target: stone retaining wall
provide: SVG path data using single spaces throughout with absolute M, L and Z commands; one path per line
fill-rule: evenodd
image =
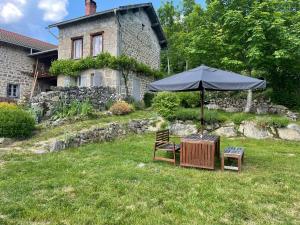
M 116 92 L 115 89 L 108 87 L 94 87 L 88 88 L 84 87 L 78 88 L 80 87 L 53 87 L 53 91 L 47 92 L 43 92 L 32 99 L 30 104 L 32 109 L 35 111 L 39 111 L 41 115 L 47 118 L 52 116 L 58 103 L 63 102 L 66 104 L 70 104 L 73 100 L 84 101 L 88 100 L 92 104 L 95 109 L 104 110 L 107 102 L 111 101 L 115 101 L 121 98 Z
M 81 131 L 77 133 L 66 135 L 63 137 L 54 139 L 44 142 L 37 143 L 34 149 L 34 153 L 41 153 L 39 154 L 50 152 L 55 152 L 63 150 L 67 148 L 78 147 L 85 144 L 98 142 L 111 141 L 129 134 L 141 134 L 146 132 L 149 128 L 152 122 L 149 120 L 133 120 L 125 124 L 117 123 L 112 123 L 105 126 L 97 126 Z

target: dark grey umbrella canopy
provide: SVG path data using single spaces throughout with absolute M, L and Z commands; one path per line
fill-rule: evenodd
M 233 72 L 225 71 L 208 67 L 202 64 L 202 66 L 195 68 L 191 70 L 180 73 L 152 83 L 149 86 L 149 90 L 154 92 L 163 91 L 194 91 L 203 89 L 210 90 L 228 91 L 239 90 L 245 90 L 265 88 L 266 86 L 266 81 L 246 76 L 241 75 Z

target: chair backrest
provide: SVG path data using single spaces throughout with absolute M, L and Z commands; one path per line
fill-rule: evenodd
M 161 130 L 163 131 L 158 131 L 156 134 L 156 142 L 169 142 L 169 130 Z

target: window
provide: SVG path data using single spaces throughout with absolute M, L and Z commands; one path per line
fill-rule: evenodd
M 87 78 L 86 80 L 86 75 L 80 75 L 82 76 L 78 76 L 77 79 L 77 86 L 80 87 L 87 87 L 87 81 L 86 83 Z
M 18 98 L 19 96 L 19 87 L 21 87 L 17 84 L 8 84 L 7 95 L 9 98 Z
M 102 52 L 103 50 L 102 46 L 103 44 L 103 39 L 102 34 L 95 34 L 91 36 L 91 54 L 92 56 L 96 56 Z
M 78 59 L 82 58 L 83 44 L 83 39 L 81 38 L 76 38 L 78 39 L 73 39 L 72 50 L 72 58 L 74 59 Z

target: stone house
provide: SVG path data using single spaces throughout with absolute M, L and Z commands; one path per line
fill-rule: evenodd
M 51 61 L 57 59 L 57 46 L 35 39 L 31 38 L 12 32 L 0 29 L 0 101 L 15 101 L 21 98 L 29 96 L 32 90 L 33 84 L 36 83 L 36 91 L 46 91 L 50 85 L 56 85 L 56 78 L 50 76 L 47 72 L 51 63 Z M 35 82 L 34 73 L 37 62 L 37 58 L 41 58 L 37 68 L 39 72 L 36 82 Z
M 58 59 L 73 59 L 75 60 L 89 56 L 95 56 L 102 52 L 107 52 L 114 56 L 118 56 L 124 54 L 134 58 L 139 61 L 148 65 L 152 68 L 158 70 L 160 67 L 160 52 L 167 44 L 163 31 L 156 13 L 151 3 L 123 6 L 113 9 L 100 12 L 96 12 L 96 2 L 92 0 L 85 0 L 85 16 L 50 25 L 48 29 L 57 27 L 59 31 Z M 58 76 L 57 81 L 57 86 L 63 87 L 72 86 L 88 87 L 97 86 L 107 86 L 115 88 L 118 94 L 125 94 L 125 88 L 124 81 L 120 72 L 112 69 L 91 69 L 82 72 L 77 78 L 66 76 L 66 74 Z M 137 100 L 141 100 L 146 90 L 146 85 L 154 79 L 152 78 L 134 74 L 130 74 L 128 85 L 130 94 Z

